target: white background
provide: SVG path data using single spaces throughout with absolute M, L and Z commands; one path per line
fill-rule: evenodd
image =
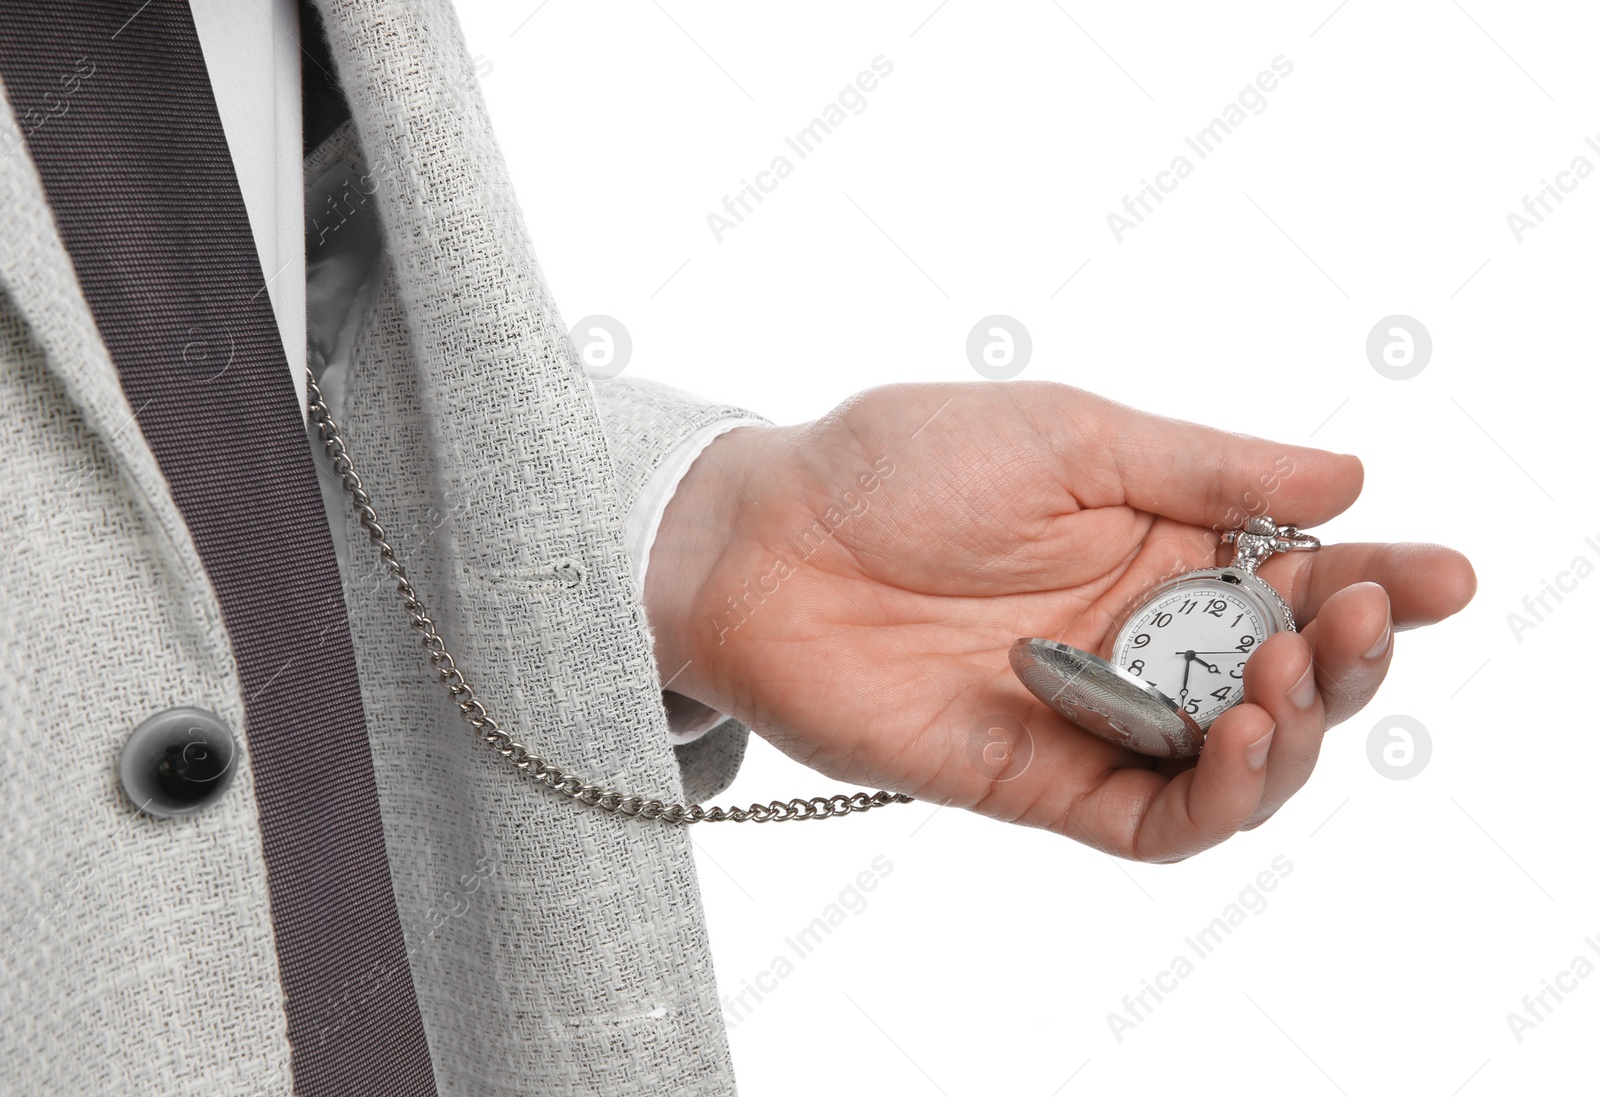
M 920 803 L 820 825 L 704 828 L 694 832 L 722 995 L 738 994 L 880 854 L 892 867 L 866 901 L 750 1011 L 728 1012 L 741 1090 L 752 1095 L 836 1089 L 913 1094 L 1227 1092 L 1478 1094 L 1593 1091 L 1592 1034 L 1600 1013 L 1600 974 L 1584 980 L 1518 1041 L 1506 1017 L 1600 940 L 1600 893 L 1593 882 L 1594 634 L 1600 575 L 1587 578 L 1519 641 L 1506 617 L 1581 554 L 1600 565 L 1592 435 L 1597 173 L 1518 242 L 1506 216 L 1574 160 L 1600 130 L 1596 15 L 1582 6 L 1456 2 L 1191 5 L 1049 3 L 763 4 L 462 0 L 459 11 L 543 266 L 568 322 L 597 312 L 621 319 L 635 341 L 629 370 L 795 423 L 860 389 L 885 382 L 976 380 L 964 353 L 968 329 L 990 313 L 1013 315 L 1031 331 L 1035 353 L 1023 375 L 1083 386 L 1149 410 L 1363 457 L 1367 488 L 1350 512 L 1319 530 L 1326 540 L 1431 540 L 1457 546 L 1473 559 L 1481 585 L 1468 611 L 1437 628 L 1400 635 L 1392 675 L 1367 711 L 1331 732 L 1312 782 L 1268 824 L 1176 867 L 1125 863 L 1051 835 Z M 895 66 L 868 99 L 719 244 L 705 220 L 880 54 Z M 1106 1021 L 1281 854 L 1293 869 L 1231 935 L 1119 1042 Z M 1432 333 L 1434 356 L 1415 380 L 1386 380 L 1366 359 L 1367 332 L 1392 313 L 1414 316 Z M 756 741 L 726 803 L 830 792 L 838 786 Z M 1415 778 L 1386 779 L 1368 759 L 1368 734 L 1388 714 L 1411 715 L 1428 729 L 1433 755 Z M 1205 161 L 1184 145 L 1281 54 L 1294 70 Z M 1119 244 L 1105 216 L 1186 151 L 1196 170 Z

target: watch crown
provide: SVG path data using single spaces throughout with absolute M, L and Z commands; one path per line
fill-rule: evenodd
M 1260 563 L 1275 553 L 1320 548 L 1320 540 L 1315 536 L 1303 533 L 1294 525 L 1278 527 L 1270 516 L 1263 514 L 1249 518 L 1243 526 L 1227 532 L 1222 540 L 1235 546 L 1234 566 L 1252 573 Z

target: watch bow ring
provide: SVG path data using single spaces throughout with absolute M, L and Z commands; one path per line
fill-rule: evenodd
M 1161 584 L 1142 598 L 1125 618 L 1108 650 L 1093 654 L 1046 638 L 1018 638 L 1009 650 L 1012 669 L 1035 697 L 1075 725 L 1135 752 L 1156 757 L 1188 758 L 1201 752 L 1210 723 L 1243 698 L 1243 667 L 1256 648 L 1277 631 L 1298 631 L 1291 609 L 1272 586 L 1257 575 L 1257 567 L 1276 553 L 1317 549 L 1321 541 L 1291 525 L 1277 526 L 1269 516 L 1260 515 L 1224 535 L 1223 542 L 1234 545 L 1234 559 L 1226 567 L 1195 570 Z

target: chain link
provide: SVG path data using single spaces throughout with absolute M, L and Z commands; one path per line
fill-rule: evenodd
M 821 819 L 868 811 L 888 804 L 914 802 L 908 795 L 883 791 L 846 794 L 753 804 L 746 808 L 680 804 L 628 795 L 590 783 L 537 755 L 511 737 L 487 711 L 450 654 L 394 552 L 359 477 L 311 369 L 307 369 L 308 409 L 315 422 L 325 451 L 353 504 L 361 525 L 378 548 L 382 562 L 392 578 L 439 679 L 480 741 L 545 788 L 565 795 L 580 804 L 622 816 L 685 824 L 728 821 L 757 822 Z

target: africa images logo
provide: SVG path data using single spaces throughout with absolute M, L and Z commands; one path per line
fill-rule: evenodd
M 869 105 L 867 95 L 878 87 L 880 80 L 894 73 L 894 64 L 881 54 L 872 59 L 869 71 L 863 70 L 805 126 L 795 133 L 784 137 L 785 146 L 801 161 L 809 157 L 829 135 L 850 117 L 864 113 Z M 721 212 L 707 213 L 706 221 L 717 243 L 722 243 L 725 234 L 739 227 L 758 204 L 795 170 L 795 162 L 784 152 L 772 159 L 767 169 L 756 173 L 755 180 L 741 179 L 741 187 L 731 195 L 724 195 Z
M 1185 147 L 1201 160 L 1205 160 L 1250 116 L 1264 113 L 1268 105 L 1267 94 L 1276 89 L 1280 80 L 1294 72 L 1294 64 L 1281 54 L 1270 61 L 1270 71 L 1264 70 L 1196 134 L 1184 136 Z M 1195 164 L 1186 153 L 1180 153 L 1172 159 L 1167 169 L 1156 173 L 1155 181 L 1140 179 L 1140 188 L 1123 199 L 1122 212 L 1113 211 L 1107 214 L 1107 223 L 1119 245 L 1126 233 L 1140 226 L 1155 207 L 1151 203 L 1162 203 L 1195 169 Z

